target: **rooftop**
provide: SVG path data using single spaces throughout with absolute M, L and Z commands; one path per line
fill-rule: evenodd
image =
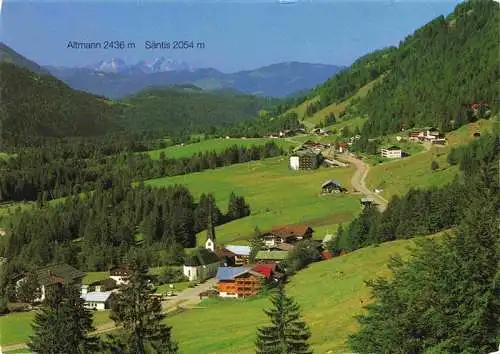
M 310 226 L 302 224 L 298 224 L 296 225 L 276 226 L 272 228 L 272 232 L 275 233 L 281 233 L 299 235 L 303 235 L 310 229 L 313 231 L 310 227 Z
M 251 269 L 243 267 L 219 267 L 217 271 L 216 279 L 221 280 L 232 280 L 236 277 L 246 273 L 249 273 L 262 277 L 266 275 Z
M 57 264 L 42 267 L 35 271 L 37 277 L 40 284 L 45 285 L 49 285 L 54 284 L 58 282 L 56 278 L 62 278 L 64 281 L 64 283 L 70 283 L 76 280 L 84 277 L 87 274 L 65 263 Z
M 286 251 L 259 251 L 256 255 L 255 259 L 258 260 L 284 260 L 288 258 L 288 252 Z
M 251 249 L 249 246 L 231 245 L 226 245 L 225 248 L 235 254 L 239 256 L 249 256 L 250 254 Z
M 81 295 L 81 298 L 85 300 L 85 302 L 106 302 L 109 298 L 112 293 L 111 291 L 106 291 L 108 292 L 90 292 L 84 295 Z

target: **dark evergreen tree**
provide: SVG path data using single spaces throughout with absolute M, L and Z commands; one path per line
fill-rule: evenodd
M 277 288 L 276 292 L 271 298 L 272 308 L 264 311 L 270 320 L 271 324 L 257 329 L 256 353 L 261 354 L 308 354 L 313 352 L 308 343 L 311 333 L 306 323 L 301 319 L 300 308 L 293 298 L 286 295 L 285 291 L 284 284 L 280 283 Z
M 71 286 L 60 289 L 56 294 L 52 294 L 49 302 L 47 302 L 35 316 L 32 326 L 34 332 L 28 343 L 28 347 L 35 352 L 40 353 L 51 353 L 55 354 L 66 353 L 87 353 L 98 352 L 98 341 L 96 337 L 89 336 L 89 333 L 94 330 L 92 320 L 92 313 L 84 305 L 84 301 L 80 296 L 80 292 L 78 288 Z
M 497 188 L 489 189 L 482 180 L 476 179 L 472 185 L 473 192 L 472 202 L 455 236 L 447 236 L 442 240 L 424 240 L 413 252 L 413 257 L 407 263 L 395 258 L 389 265 L 394 275 L 393 280 L 380 279 L 370 283 L 376 299 L 375 303 L 367 307 L 368 313 L 359 317 L 360 330 L 349 339 L 352 349 L 361 353 L 382 352 L 408 353 L 439 352 L 448 353 L 465 353 L 488 352 L 496 349 L 500 325 L 498 314 L 500 310 L 500 304 L 498 280 L 498 270 L 500 239 L 498 235 L 498 219 L 497 206 L 500 201 Z
M 147 273 L 148 269 L 146 262 L 139 257 L 135 257 L 129 261 L 129 268 L 132 274 L 129 283 L 122 288 L 120 292 L 113 301 L 111 317 L 117 325 L 122 325 L 124 330 L 124 335 L 111 335 L 109 340 L 104 346 L 107 351 L 135 354 L 156 353 L 177 353 L 177 345 L 172 341 L 171 334 L 171 327 L 164 323 L 165 315 L 163 314 L 160 300 L 156 297 L 151 296 L 154 290 L 149 286 Z
M 255 258 L 258 252 L 264 248 L 264 243 L 261 232 L 260 231 L 258 227 L 255 227 L 254 232 L 252 237 L 249 241 L 250 249 L 249 261 L 250 263 L 254 263 L 255 262 Z

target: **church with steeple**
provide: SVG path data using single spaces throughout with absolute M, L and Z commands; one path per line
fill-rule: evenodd
M 191 281 L 202 281 L 209 278 L 214 277 L 217 272 L 218 267 L 220 266 L 222 262 L 219 256 L 215 253 L 216 247 L 216 243 L 215 228 L 213 224 L 211 205 L 210 203 L 208 209 L 207 232 L 207 239 L 205 243 L 205 247 L 195 250 L 193 254 L 186 257 L 183 269 L 184 275 Z

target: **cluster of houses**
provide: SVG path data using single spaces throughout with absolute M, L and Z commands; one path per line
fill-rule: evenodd
M 217 281 L 216 292 L 219 297 L 232 298 L 244 298 L 258 294 L 267 283 L 275 282 L 284 276 L 284 262 L 288 259 L 290 251 L 294 249 L 296 243 L 301 240 L 312 239 L 313 229 L 306 225 L 291 225 L 287 226 L 274 227 L 271 231 L 262 234 L 263 248 L 255 254 L 255 264 L 251 264 L 249 259 L 251 250 L 250 246 L 232 245 L 219 246 L 216 242 L 215 233 L 209 233 L 203 249 L 197 249 L 192 256 L 187 257 L 183 269 L 184 275 L 192 281 L 203 281 L 210 278 L 215 277 Z M 324 253 L 324 258 L 330 258 Z M 321 247 L 320 241 L 317 248 Z
M 433 144 L 444 145 L 446 144 L 446 139 L 443 133 L 441 133 L 438 129 L 432 128 L 424 128 L 426 129 L 412 130 L 409 134 L 409 140 L 416 142 L 429 142 Z
M 306 130 L 302 128 L 297 128 L 299 129 L 292 129 L 282 130 L 278 132 L 273 132 L 268 134 L 263 137 L 267 138 L 282 138 L 294 136 L 300 134 L 305 134 Z
M 45 300 L 48 294 L 54 291 L 57 287 L 70 285 L 75 286 L 81 289 L 81 296 L 84 301 L 87 308 L 98 310 L 104 310 L 109 308 L 110 300 L 114 293 L 119 292 L 119 286 L 127 283 L 130 275 L 126 265 L 119 265 L 114 267 L 109 270 L 109 278 L 92 283 L 88 285 L 82 283 L 86 273 L 64 263 L 46 266 L 38 269 L 34 273 L 39 287 L 37 292 L 38 296 L 34 300 L 34 302 L 41 302 Z M 27 280 L 27 276 L 22 276 L 15 282 L 18 289 L 22 282 Z
M 336 145 L 308 140 L 294 150 L 289 159 L 289 165 L 292 170 L 307 170 L 316 169 L 323 165 L 328 167 L 333 166 L 339 166 L 344 167 L 348 165 L 334 159 Z M 347 150 L 339 150 L 337 151 L 342 152 Z M 325 153 L 326 157 L 322 154 Z

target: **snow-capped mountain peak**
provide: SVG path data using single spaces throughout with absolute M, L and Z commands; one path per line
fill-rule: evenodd
M 111 73 L 134 72 L 141 72 L 146 74 L 173 71 L 192 71 L 195 69 L 185 62 L 172 59 L 167 59 L 164 57 L 160 57 L 149 61 L 142 60 L 132 65 L 128 65 L 123 59 L 115 58 L 106 61 L 102 60 L 92 65 L 86 67 L 99 72 Z

